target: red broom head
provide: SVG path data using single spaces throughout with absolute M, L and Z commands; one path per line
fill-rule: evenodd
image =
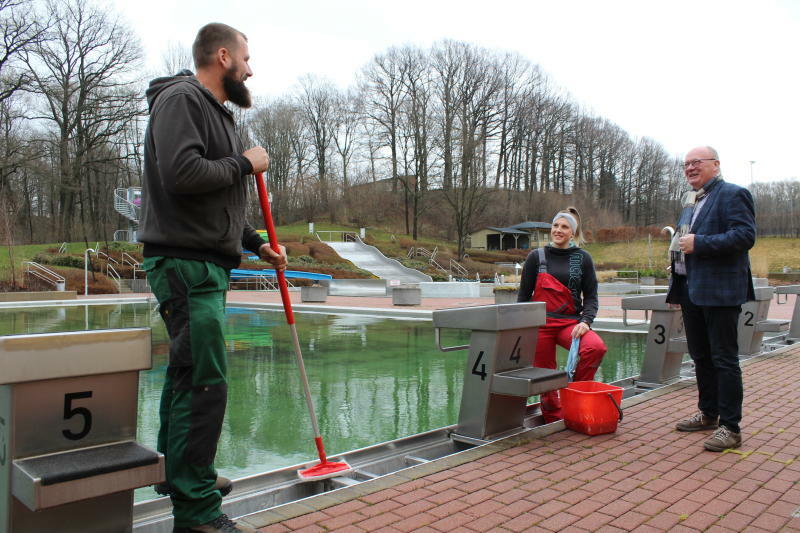
M 352 469 L 348 463 L 344 462 L 335 462 L 325 461 L 306 469 L 297 471 L 299 478 L 304 481 L 314 481 L 342 475 L 352 471 Z

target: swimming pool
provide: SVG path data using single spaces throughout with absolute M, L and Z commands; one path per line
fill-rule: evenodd
M 443 353 L 435 349 L 432 323 L 428 320 L 413 320 L 350 314 L 299 313 L 295 317 L 320 427 L 330 455 L 456 423 L 461 396 L 466 351 Z M 229 395 L 228 406 L 216 462 L 220 473 L 232 479 L 315 459 L 313 439 L 289 332 L 282 312 L 231 307 L 227 312 L 226 339 L 229 355 Z M 168 354 L 168 341 L 162 321 L 149 303 L 107 305 L 103 304 L 30 307 L 0 310 L 0 335 L 149 326 L 153 328 L 153 369 L 140 374 L 138 440 L 155 448 L 158 425 L 158 406 Z M 638 374 L 645 343 L 644 334 L 602 334 L 610 350 L 595 379 L 606 382 Z M 468 343 L 468 332 L 443 331 L 443 346 Z M 137 492 L 137 500 L 156 496 L 146 488 Z M 562 366 L 566 359 L 566 351 L 558 350 Z

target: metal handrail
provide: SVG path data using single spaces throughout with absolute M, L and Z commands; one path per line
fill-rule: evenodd
M 142 272 L 144 271 L 140 268 L 139 269 L 140 263 L 136 259 L 129 254 L 123 251 L 121 258 L 123 264 L 130 264 L 133 268 L 133 278 L 135 281 L 137 271 Z
M 465 278 L 469 276 L 468 270 L 462 265 L 456 261 L 452 259 L 449 260 L 449 265 L 451 273 L 455 271 L 458 277 Z
M 59 254 L 67 252 L 68 247 L 67 242 L 62 242 L 61 246 L 59 248 L 58 252 Z
M 253 283 L 257 286 L 256 290 L 271 291 L 278 291 L 279 287 L 277 282 L 277 278 L 273 276 L 261 275 L 252 275 L 254 276 L 236 279 L 231 279 L 229 282 L 229 290 L 231 289 L 231 285 L 235 283 L 238 284 L 244 284 L 247 288 Z M 290 279 L 286 279 L 287 286 L 294 288 L 295 286 Z
M 130 231 L 128 230 L 116 230 L 113 235 L 112 239 L 114 240 L 112 241 L 125 241 L 125 242 L 129 241 L 129 237 Z
M 122 286 L 121 277 L 117 271 L 111 266 L 108 262 L 106 265 L 107 266 L 106 271 L 106 275 L 114 281 L 117 286 L 118 292 L 120 292 Z
M 318 231 L 314 233 L 321 242 L 358 242 L 361 240 L 355 232 L 351 232 L 340 230 L 326 230 L 324 231 Z M 326 240 L 321 237 L 320 234 L 328 234 L 329 238 Z M 334 239 L 335 234 L 340 235 L 339 239 Z
M 65 278 L 52 270 L 47 268 L 40 264 L 32 261 L 22 262 L 25 267 L 25 273 L 33 276 L 41 280 L 54 285 L 57 289 L 60 284 L 65 284 Z
M 104 252 L 97 250 L 94 255 L 101 256 L 105 256 L 107 259 L 107 265 L 109 261 L 120 265 L 120 261 L 118 261 L 111 256 L 105 252 Z

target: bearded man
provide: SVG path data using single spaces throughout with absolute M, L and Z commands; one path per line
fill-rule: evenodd
M 239 265 L 243 246 L 282 271 L 286 264 L 285 252 L 275 253 L 245 220 L 248 175 L 268 169 L 269 157 L 261 145 L 245 150 L 236 130 L 233 114 L 223 105 L 227 100 L 244 109 L 251 106 L 251 96 L 244 82 L 253 74 L 248 63 L 250 57 L 246 35 L 226 25 L 212 22 L 199 30 L 192 51 L 197 74 L 185 71 L 176 76 L 154 79 L 146 92 L 151 117 L 146 131 L 143 183 L 142 224 L 137 238 L 143 243 L 144 267 L 170 338 L 169 362 L 161 398 L 158 448 L 165 456 L 167 482 L 155 488 L 173 499 L 174 532 L 249 532 L 255 530 L 227 518 L 221 511 L 221 498 L 231 490 L 230 481 L 217 475 L 214 462 L 227 401 L 227 357 L 224 339 L 224 310 L 230 270 Z

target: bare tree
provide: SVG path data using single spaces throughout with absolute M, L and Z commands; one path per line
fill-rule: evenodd
M 35 4 L 29 0 L 0 0 L 0 102 L 10 97 L 17 91 L 30 83 L 30 77 L 23 63 L 24 56 L 36 45 L 40 43 L 48 26 L 47 19 L 39 20 L 35 11 Z
M 194 63 L 191 51 L 191 48 L 177 42 L 171 41 L 168 45 L 162 56 L 163 75 L 168 76 L 176 75 L 179 72 L 186 70 L 192 71 L 194 68 Z
M 142 112 L 139 93 L 132 80 L 141 55 L 138 39 L 118 20 L 113 18 L 110 13 L 78 0 L 63 2 L 49 0 L 46 6 L 54 21 L 45 41 L 38 42 L 26 61 L 36 90 L 42 97 L 44 112 L 37 117 L 53 123 L 58 156 L 58 189 L 56 205 L 56 234 L 65 240 L 73 240 L 73 218 L 79 206 L 82 219 L 87 214 L 79 203 L 87 165 L 96 161 L 95 155 L 106 161 L 109 152 L 92 154 L 92 150 L 115 139 L 134 117 Z
M 349 209 L 350 170 L 351 163 L 356 147 L 358 127 L 362 116 L 362 102 L 361 95 L 351 88 L 347 93 L 338 95 L 335 101 L 333 119 L 333 141 L 342 166 L 342 196 L 345 208 Z
M 309 75 L 300 79 L 300 88 L 296 96 L 298 106 L 305 124 L 317 167 L 317 175 L 321 204 L 320 208 L 324 211 L 328 210 L 330 201 L 328 153 L 334 136 L 334 105 L 336 98 L 336 91 L 330 82 L 321 80 Z
M 389 148 L 390 155 L 392 186 L 393 191 L 397 190 L 398 168 L 398 161 L 400 108 L 404 99 L 402 62 L 397 49 L 391 48 L 384 54 L 376 55 L 363 71 L 363 90 L 368 97 L 365 108 L 366 115 L 378 125 L 383 145 Z
M 403 77 L 402 82 L 406 96 L 403 108 L 405 117 L 403 122 L 408 130 L 407 137 L 411 141 L 413 153 L 413 175 L 406 174 L 401 180 L 404 186 L 404 196 L 411 199 L 406 201 L 406 232 L 411 233 L 414 240 L 418 239 L 421 215 L 424 209 L 424 198 L 429 186 L 429 174 L 433 152 L 433 144 L 431 131 L 433 127 L 431 113 L 433 109 L 433 85 L 432 74 L 427 56 L 422 50 L 409 46 L 400 50 Z M 408 211 L 409 202 L 411 210 L 411 227 L 409 232 Z
M 289 208 L 291 204 L 293 192 L 290 187 L 294 175 L 302 175 L 302 166 L 298 169 L 295 162 L 296 148 L 302 141 L 303 130 L 299 111 L 295 105 L 287 99 L 262 104 L 249 123 L 257 144 L 263 146 L 270 155 L 269 186 L 272 197 L 272 204 L 278 223 L 285 223 L 289 218 Z

